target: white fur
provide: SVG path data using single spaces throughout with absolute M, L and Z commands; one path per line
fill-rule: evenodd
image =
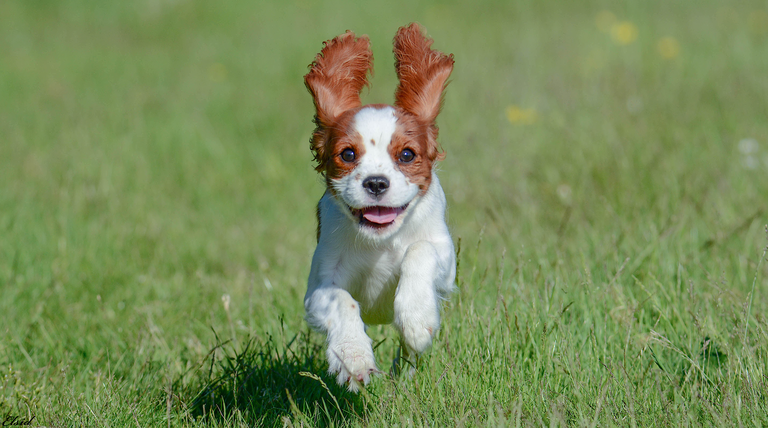
M 454 287 L 455 269 L 454 247 L 445 221 L 446 199 L 436 174 L 432 173 L 431 185 L 423 196 L 418 196 L 418 186 L 411 183 L 398 169 L 387 150 L 395 125 L 393 109 L 365 108 L 356 115 L 355 125 L 365 144 L 365 153 L 354 170 L 345 177 L 332 183 L 335 194 L 328 189 L 319 202 L 320 236 L 313 258 L 305 299 L 306 319 L 312 327 L 327 334 L 329 372 L 336 374 L 339 385 L 347 383 L 352 391 L 369 382 L 371 373 L 378 371 L 369 338 L 365 331 L 365 325 L 393 323 L 400 333 L 408 355 L 412 360 L 429 348 L 440 324 L 439 299 L 447 297 Z M 389 228 L 378 230 L 360 225 L 358 220 L 352 216 L 350 209 L 376 205 L 396 207 L 406 204 L 407 208 Z M 378 198 L 367 195 L 362 186 L 362 180 L 371 175 L 384 175 L 390 180 L 390 189 Z

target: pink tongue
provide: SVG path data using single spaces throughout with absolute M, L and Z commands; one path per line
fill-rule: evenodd
M 390 223 L 394 221 L 398 214 L 398 209 L 386 207 L 372 207 L 363 209 L 363 217 L 367 220 L 374 223 L 379 224 L 386 224 Z

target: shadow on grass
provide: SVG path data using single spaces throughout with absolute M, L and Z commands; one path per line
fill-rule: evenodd
M 286 343 L 277 344 L 271 334 L 266 336 L 266 340 L 250 339 L 238 349 L 232 348 L 230 340 L 219 344 L 209 354 L 204 365 L 197 370 L 199 390 L 189 406 L 191 415 L 204 423 L 267 427 L 300 426 L 325 427 L 342 427 L 364 414 L 365 408 L 364 398 L 350 393 L 335 384 L 335 378 L 325 373 L 324 346 L 313 341 L 308 330 L 296 335 Z

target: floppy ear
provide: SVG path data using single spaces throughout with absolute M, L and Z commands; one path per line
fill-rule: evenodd
M 417 22 L 399 29 L 394 39 L 395 68 L 400 82 L 395 94 L 395 104 L 413 115 L 422 123 L 428 125 L 431 140 L 434 147 L 435 156 L 437 156 L 436 140 L 437 132 L 435 120 L 441 109 L 443 92 L 446 82 L 452 71 L 454 62 L 453 55 L 447 55 L 431 48 L 433 41 L 425 36 L 423 28 Z
M 310 71 L 304 78 L 306 86 L 313 98 L 316 111 L 315 121 L 316 127 L 311 140 L 311 146 L 315 160 L 321 164 L 326 157 L 324 147 L 329 130 L 341 114 L 350 109 L 361 106 L 359 94 L 363 87 L 368 84 L 367 78 L 368 72 L 372 70 L 373 56 L 370 47 L 370 41 L 366 35 L 356 38 L 354 33 L 348 32 L 324 43 L 324 47 L 310 66 Z M 320 170 L 321 166 L 316 167 Z

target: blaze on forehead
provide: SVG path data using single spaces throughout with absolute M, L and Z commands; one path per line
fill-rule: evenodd
M 374 145 L 389 141 L 397 126 L 397 118 L 394 107 L 382 104 L 371 104 L 363 107 L 354 115 L 354 125 L 356 129 L 363 137 L 363 139 L 372 140 Z
M 393 159 L 398 160 L 400 151 L 407 148 L 415 151 L 417 156 L 425 157 L 431 161 L 439 158 L 438 145 L 433 138 L 432 125 L 422 121 L 401 108 L 383 104 L 370 104 L 354 111 L 354 130 L 360 134 L 363 139 L 372 140 L 371 144 L 376 145 L 383 143 L 388 143 L 390 152 L 395 144 L 400 145 L 397 153 L 398 157 Z

